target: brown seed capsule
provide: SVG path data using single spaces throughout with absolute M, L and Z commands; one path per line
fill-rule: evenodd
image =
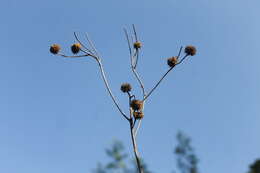
M 173 67 L 177 64 L 178 60 L 177 57 L 172 57 L 167 59 L 167 64 L 170 66 L 168 67 Z
M 50 48 L 50 52 L 53 54 L 58 54 L 61 48 L 60 47 L 58 44 L 53 44 Z
M 81 48 L 81 44 L 80 43 L 76 43 L 72 45 L 71 48 L 72 53 L 75 54 L 79 53 L 79 52 Z
M 196 48 L 194 46 L 190 45 L 188 46 L 186 46 L 185 51 L 186 54 L 192 56 L 194 56 L 196 53 Z
M 142 110 L 143 104 L 144 103 L 140 100 L 132 100 L 131 104 L 130 105 L 133 110 L 138 111 Z
M 143 112 L 134 112 L 133 115 L 135 119 L 142 119 L 144 116 Z
M 142 47 L 142 43 L 138 41 L 134 43 L 134 48 L 137 49 L 141 48 Z
M 130 92 L 132 88 L 130 84 L 128 83 L 123 83 L 121 86 L 121 91 L 125 93 L 128 92 Z

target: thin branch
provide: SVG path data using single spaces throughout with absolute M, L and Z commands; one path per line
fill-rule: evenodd
M 90 46 L 94 52 L 97 57 L 99 58 L 99 54 L 93 43 L 89 37 L 87 33 L 86 32 L 86 37 L 88 42 L 90 45 Z
M 184 61 L 187 56 L 188 58 L 188 55 L 185 55 L 175 66 L 170 68 L 161 78 L 157 83 L 147 95 L 143 100 L 144 101 L 148 98 L 159 85 L 162 81 L 173 68 L 180 64 Z M 183 47 L 181 47 L 180 52 L 182 48 Z M 180 54 L 179 52 L 179 54 L 178 57 Z
M 58 53 L 60 54 L 57 54 L 57 55 L 68 58 L 80 58 L 84 57 L 91 56 L 91 54 L 80 55 L 74 56 L 69 56 L 62 54 Z
M 136 140 L 134 134 L 134 129 L 131 127 L 133 127 L 133 123 L 131 120 L 130 125 L 131 131 L 130 129 L 131 134 L 131 138 L 133 147 L 134 153 L 135 156 L 138 169 L 138 171 L 139 173 L 143 173 L 143 169 L 142 168 L 140 159 L 137 147 Z
M 134 69 L 136 69 L 138 63 L 139 57 L 139 50 L 137 48 L 136 52 L 136 56 L 135 61 Z
M 157 83 L 147 95 L 143 100 L 143 101 L 147 99 L 159 85 L 161 82 L 167 75 L 174 67 L 171 67 L 161 78 Z
M 136 56 L 136 54 L 134 55 L 132 55 L 132 50 L 130 44 L 131 46 L 128 33 L 126 29 L 124 29 L 128 45 L 130 56 L 131 62 L 131 66 L 132 72 L 133 72 L 135 77 L 140 85 L 141 89 L 142 89 L 143 97 L 144 98 L 146 94 L 145 90 L 144 85 L 139 75 L 135 69 L 133 63 L 134 56 Z
M 133 127 L 133 129 L 136 123 L 137 119 L 134 119 Z M 135 134 L 134 137 L 136 137 Z
M 134 137 L 136 137 L 138 133 L 139 128 L 140 129 L 142 121 L 142 120 L 141 118 L 138 122 L 138 124 L 136 128 L 134 133 Z M 145 99 L 143 102 L 143 107 L 142 110 L 144 114 L 145 103 Z
M 134 54 L 133 56 L 132 51 L 132 50 L 130 41 L 128 33 L 126 29 L 124 27 L 124 30 L 126 37 L 128 45 L 130 57 L 131 64 L 131 68 L 134 75 L 140 85 L 141 89 L 142 89 L 143 99 L 145 98 L 146 94 L 144 85 L 137 71 L 136 72 L 136 68 L 138 60 L 138 56 L 139 54 L 137 49 Z M 139 120 L 138 123 L 137 128 L 135 130 L 133 129 L 133 133 L 134 139 L 137 135 L 137 133 L 141 125 L 141 121 L 143 120 Z M 136 42 L 138 40 L 134 24 L 133 27 L 133 29 Z M 133 37 L 131 37 L 132 45 L 134 44 L 133 41 Z M 136 122 L 136 120 L 135 119 L 133 126 L 134 129 L 134 126 Z M 143 102 L 143 107 L 145 103 L 146 102 Z
M 96 57 L 96 61 L 97 61 L 101 72 L 102 78 L 109 93 L 109 94 L 113 101 L 119 111 L 124 117 L 126 120 L 130 121 L 130 117 L 129 119 L 124 112 L 122 110 L 116 100 L 111 90 L 109 85 L 104 71 L 103 66 L 101 62 L 101 60 Z
M 138 62 L 139 56 L 139 52 L 137 48 L 135 53 L 134 57 L 135 55 L 135 60 L 134 69 L 136 69 Z M 134 24 L 132 25 L 133 29 L 135 38 L 135 42 L 138 42 L 138 38 L 135 26 Z
M 135 37 L 135 40 L 138 41 L 137 33 L 135 27 L 134 23 L 133 25 L 132 25 Z
M 134 66 L 134 64 L 136 61 L 135 56 L 136 58 L 136 52 L 134 52 L 131 58 L 132 58 L 132 64 L 130 65 Z M 133 47 L 134 43 L 134 39 L 132 34 L 131 36 L 131 44 Z
M 179 52 L 177 58 L 178 59 L 179 59 L 181 52 L 183 48 L 182 45 L 179 50 Z
M 142 120 L 141 118 L 138 122 L 138 124 L 134 133 L 134 137 L 136 137 L 138 133 L 139 128 L 140 130 Z
M 135 135 L 134 128 L 136 121 L 136 119 L 133 120 L 132 112 L 131 103 L 132 96 L 131 96 L 130 92 L 127 92 L 129 100 L 129 115 L 130 113 L 129 117 L 130 117 L 128 121 L 129 121 L 131 138 L 132 143 L 133 147 L 134 153 L 135 156 L 138 169 L 138 171 L 139 173 L 143 173 L 143 169 L 142 169 L 140 160 L 137 148 L 136 139 L 134 133 Z
M 86 51 L 87 51 L 91 54 L 93 54 L 91 50 L 86 47 L 79 39 L 76 33 L 77 32 L 74 32 L 74 36 L 78 43 L 79 42 L 81 44 L 84 49 L 86 49 Z M 83 51 L 83 50 L 82 49 L 82 51 Z
M 132 51 L 129 38 L 127 30 L 124 28 L 125 35 L 127 40 L 128 46 L 130 56 L 131 68 L 133 65 L 132 52 Z
M 132 114 L 131 101 L 132 97 L 129 91 L 126 93 L 128 94 L 129 108 L 129 118 L 130 116 L 129 121 L 129 122 L 133 120 Z
M 132 67 L 132 72 L 133 70 L 134 75 L 139 83 L 142 90 L 143 98 L 145 98 L 146 94 L 144 85 L 137 71 Z
M 189 55 L 185 55 L 176 65 L 178 65 L 182 63 L 188 56 Z

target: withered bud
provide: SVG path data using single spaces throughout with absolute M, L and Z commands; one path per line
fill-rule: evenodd
M 79 53 L 79 52 L 81 48 L 81 44 L 80 43 L 76 43 L 72 45 L 71 48 L 72 53 L 75 54 Z
M 128 83 L 123 83 L 121 86 L 121 91 L 125 93 L 128 92 L 130 92 L 132 88 L 130 84 Z
M 58 54 L 61 48 L 58 44 L 53 44 L 50 48 L 50 52 L 53 54 Z
M 133 115 L 135 119 L 142 119 L 144 116 L 143 112 L 134 112 Z
M 188 46 L 186 46 L 185 51 L 186 54 L 192 56 L 194 56 L 196 53 L 196 48 L 194 46 L 190 45 Z
M 143 104 L 144 103 L 140 100 L 138 100 L 134 99 L 134 101 L 133 99 L 130 105 L 133 110 L 138 111 L 142 110 Z
M 176 56 L 174 57 L 172 57 L 167 59 L 167 63 L 169 66 L 170 67 L 174 67 L 178 62 L 178 60 Z
M 134 43 L 134 48 L 137 49 L 141 48 L 142 47 L 142 43 L 138 41 Z

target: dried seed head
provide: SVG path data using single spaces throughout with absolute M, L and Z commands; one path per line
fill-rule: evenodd
M 144 116 L 143 112 L 134 112 L 133 115 L 135 119 L 142 119 Z
M 143 104 L 144 103 L 140 100 L 132 100 L 131 104 L 130 105 L 133 110 L 138 111 L 142 110 Z
M 177 57 L 172 57 L 167 59 L 167 64 L 170 66 L 168 67 L 173 67 L 177 64 L 178 60 Z
M 58 54 L 61 48 L 60 47 L 58 44 L 53 44 L 50 48 L 50 52 L 53 54 Z
M 134 48 L 137 49 L 141 48 L 142 47 L 142 43 L 138 41 L 134 43 Z
M 121 91 L 125 93 L 131 91 L 132 88 L 130 84 L 128 83 L 123 83 L 121 86 Z
M 188 46 L 186 46 L 185 51 L 186 54 L 192 56 L 194 56 L 196 53 L 196 48 L 194 46 L 190 45 Z
M 79 52 L 81 48 L 81 44 L 80 43 L 76 43 L 72 45 L 71 48 L 72 53 L 75 54 L 79 53 Z

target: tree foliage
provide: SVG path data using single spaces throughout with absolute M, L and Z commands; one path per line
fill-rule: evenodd
M 249 166 L 250 170 L 249 173 L 260 173 L 260 159 L 257 160 L 252 164 Z
M 180 172 L 183 173 L 198 173 L 198 169 L 197 165 L 198 163 L 198 159 L 194 152 L 194 150 L 192 146 L 191 145 L 191 140 L 189 137 L 185 135 L 181 132 L 180 131 L 177 135 L 177 139 L 178 143 L 175 149 L 175 153 L 177 157 L 177 167 L 178 167 Z
M 128 154 L 126 153 L 125 153 L 123 144 L 119 141 L 115 141 L 109 149 L 106 149 L 106 155 L 110 158 L 109 162 L 103 165 L 99 163 L 94 171 L 94 173 L 138 173 L 138 169 L 136 164 L 133 160 L 129 160 Z M 194 152 L 193 148 L 191 145 L 191 139 L 183 133 L 179 132 L 176 137 L 177 139 L 177 147 L 176 145 L 174 154 L 176 155 L 177 159 L 177 166 L 180 173 L 198 173 L 197 165 L 198 161 L 198 159 Z M 149 169 L 146 163 L 141 158 L 141 165 L 144 172 L 145 173 L 154 173 L 149 170 Z M 127 165 L 131 165 L 131 167 L 127 167 Z M 127 162 L 129 162 L 132 164 L 127 164 Z
M 110 161 L 104 165 L 100 163 L 98 163 L 97 168 L 92 172 L 95 173 L 138 173 L 138 169 L 135 161 L 133 160 L 129 160 L 128 154 L 125 153 L 124 149 L 124 145 L 119 141 L 115 141 L 110 148 L 106 149 L 106 155 L 109 157 Z M 153 173 L 149 171 L 147 166 L 145 162 L 142 159 L 141 161 L 141 165 L 143 169 L 144 173 Z M 131 167 L 126 166 L 128 165 L 131 165 Z M 127 164 L 128 161 L 131 164 Z

